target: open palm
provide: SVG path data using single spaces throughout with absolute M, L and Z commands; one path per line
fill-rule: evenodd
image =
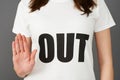
M 28 44 L 25 36 L 23 35 L 18 34 L 15 38 L 15 41 L 12 42 L 13 58 L 13 61 L 14 69 L 16 72 L 17 73 L 21 73 L 25 75 L 28 75 L 32 70 L 34 66 L 35 62 L 35 55 L 37 50 L 36 49 L 31 52 L 30 50 L 30 46 Z

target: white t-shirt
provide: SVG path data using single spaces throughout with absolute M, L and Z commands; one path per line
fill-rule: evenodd
M 32 39 L 32 50 L 36 48 L 38 49 L 35 60 L 36 62 L 34 67 L 32 71 L 28 76 L 23 79 L 26 80 L 95 80 L 95 77 L 93 67 L 93 61 L 92 42 L 94 33 L 97 32 L 101 31 L 116 25 L 115 22 L 112 17 L 107 6 L 106 5 L 104 0 L 98 0 L 97 3 L 98 5 L 88 17 L 85 15 L 81 15 L 82 11 L 81 11 L 76 8 L 74 8 L 74 1 L 72 0 L 50 0 L 47 5 L 46 5 L 39 10 L 37 10 L 33 13 L 29 13 L 28 2 L 31 0 L 21 0 L 18 5 L 17 11 L 12 31 L 14 33 L 19 33 L 23 34 L 27 37 L 31 37 Z

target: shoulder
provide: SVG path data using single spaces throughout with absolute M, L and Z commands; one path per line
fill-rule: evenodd
M 101 9 L 105 7 L 106 7 L 106 5 L 105 0 L 93 0 L 96 4 L 97 5 L 96 8 L 98 9 L 102 8 Z
M 31 0 L 21 0 L 18 2 L 22 5 L 26 6 L 26 8 L 29 4 Z
M 99 5 L 100 4 L 105 2 L 105 0 L 93 0 L 95 3 Z
M 26 4 L 30 2 L 32 0 L 19 0 L 22 2 Z
M 30 11 L 29 4 L 30 4 L 30 0 L 20 0 L 18 6 L 18 7 L 22 9 L 22 13 L 24 11 L 28 11 L 26 12 Z

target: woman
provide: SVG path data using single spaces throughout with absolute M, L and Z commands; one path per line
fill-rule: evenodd
M 98 0 L 96 1 L 90 0 L 39 0 L 21 0 L 18 5 L 18 7 L 14 24 L 12 32 L 17 34 L 14 41 L 12 43 L 13 57 L 13 61 L 14 69 L 17 75 L 20 77 L 24 78 L 24 80 L 79 80 L 95 80 L 95 77 L 93 67 L 92 41 L 94 36 L 96 41 L 98 53 L 98 57 L 100 69 L 100 80 L 113 80 L 114 76 L 112 57 L 111 38 L 110 31 L 110 27 L 114 26 L 116 24 L 115 23 L 106 5 L 104 0 Z

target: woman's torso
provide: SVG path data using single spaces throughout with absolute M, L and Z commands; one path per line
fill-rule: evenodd
M 44 80 L 95 80 L 95 78 L 93 69 L 93 65 L 92 46 L 92 42 L 94 29 L 96 13 L 96 9 L 94 9 L 92 14 L 88 17 L 85 15 L 81 15 L 82 12 L 74 7 L 74 3 L 73 0 L 67 0 L 59 2 L 58 0 L 50 0 L 47 5 L 46 5 L 39 10 L 41 11 L 38 10 L 34 12 L 29 14 L 26 18 L 28 22 L 29 26 L 29 30 L 31 34 L 32 42 L 32 49 L 37 48 L 38 50 L 36 57 L 36 63 L 34 68 L 30 75 L 23 79 L 26 80 L 39 80 L 37 79 Z M 44 54 L 46 54 L 46 58 L 45 59 Z M 64 56 L 68 55 L 67 56 L 67 57 Z M 45 53 L 44 51 L 45 48 Z

